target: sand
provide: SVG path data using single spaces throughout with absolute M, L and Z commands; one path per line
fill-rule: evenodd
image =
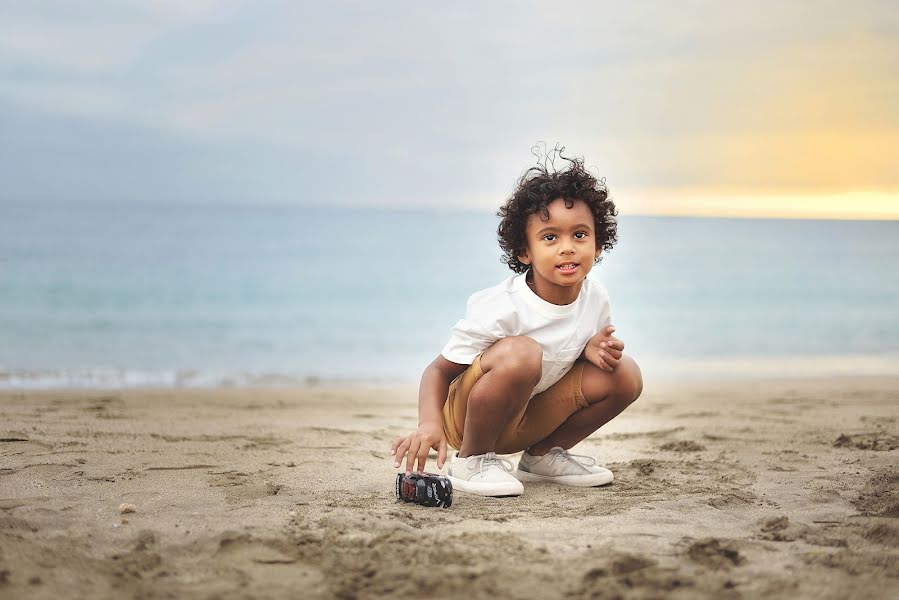
M 417 386 L 313 386 L 302 389 L 0 392 L 0 597 L 73 597 L 344 598 L 457 597 L 532 598 L 590 597 L 839 598 L 899 597 L 899 378 L 832 379 L 647 385 L 642 398 L 618 418 L 572 450 L 593 455 L 615 472 L 614 485 L 584 489 L 542 484 L 527 485 L 521 498 L 490 499 L 457 493 L 449 510 L 395 503 L 390 441 L 416 426 Z

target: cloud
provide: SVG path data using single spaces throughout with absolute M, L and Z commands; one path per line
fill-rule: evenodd
M 71 8 L 58 4 L 12 2 L 0 7 L 0 109 L 38 117 L 61 116 L 54 140 L 77 135 L 89 145 L 91 127 L 123 143 L 134 135 L 147 139 L 147 165 L 169 160 L 148 150 L 179 147 L 184 161 L 200 167 L 191 186 L 211 197 L 222 190 L 199 177 L 228 168 L 229 192 L 262 187 L 285 201 L 325 201 L 342 203 L 496 205 L 531 159 L 528 150 L 536 140 L 561 141 L 608 177 L 613 188 L 708 186 L 805 188 L 899 187 L 898 79 L 899 21 L 889 3 L 859 2 L 848 13 L 842 3 L 724 5 L 713 3 L 491 3 L 483 7 L 425 6 L 410 2 L 373 6 L 368 4 L 113 2 L 93 1 Z
M 232 3 L 197 0 L 191 2 L 123 0 L 119 1 L 91 0 L 74 3 L 61 3 L 42 0 L 10 0 L 0 8 L 0 47 L 6 57 L 5 65 L 15 64 L 38 69 L 43 68 L 63 74 L 87 75 L 131 67 L 151 45 L 172 30 L 215 21 L 231 12 Z

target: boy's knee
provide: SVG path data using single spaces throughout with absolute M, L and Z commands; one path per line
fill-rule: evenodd
M 485 370 L 499 370 L 519 376 L 525 376 L 533 380 L 535 386 L 542 376 L 542 363 L 543 355 L 541 346 L 532 338 L 525 336 L 514 336 L 501 339 L 495 343 L 482 357 L 481 364 Z
M 641 370 L 635 361 L 631 357 L 624 356 L 621 361 L 617 369 L 618 383 L 616 391 L 618 395 L 629 403 L 633 402 L 641 395 L 643 388 L 643 380 Z

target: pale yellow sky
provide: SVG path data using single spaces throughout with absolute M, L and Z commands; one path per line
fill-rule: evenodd
M 802 31 L 801 15 L 788 15 L 784 23 L 797 27 L 794 37 L 776 34 L 772 25 L 754 13 L 734 35 L 733 45 L 723 38 L 716 49 L 602 67 L 583 86 L 582 105 L 570 118 L 572 137 L 588 146 L 584 157 L 600 156 L 611 169 L 598 165 L 599 173 L 610 172 L 609 184 L 624 213 L 674 215 L 899 219 L 899 22 L 895 16 L 879 27 L 825 27 L 810 14 L 806 35 Z M 603 95 L 619 97 L 610 110 L 596 110 L 603 102 L 588 102 Z M 746 46 L 745 32 L 755 30 L 770 37 Z M 577 133 L 576 123 L 595 120 L 584 134 Z M 718 35 L 727 36 L 725 25 Z
M 622 189 L 612 193 L 622 215 L 647 215 L 756 218 L 899 220 L 899 192 L 867 191 L 829 192 L 825 191 L 801 192 L 786 190 L 696 189 Z

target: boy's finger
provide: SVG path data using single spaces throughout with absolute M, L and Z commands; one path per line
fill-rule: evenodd
M 404 440 L 396 450 L 395 459 L 395 465 L 394 463 L 395 469 L 399 467 L 408 446 L 410 440 Z
M 607 336 L 611 336 L 611 335 L 615 330 L 614 326 L 610 325 L 607 325 L 603 330 L 603 331 Z
M 420 440 L 415 440 L 410 446 L 408 450 L 406 468 L 406 473 L 411 474 L 418 452 L 420 444 Z
M 444 437 L 440 442 L 438 450 L 438 469 L 442 469 L 445 463 L 446 458 L 447 454 L 447 442 Z
M 425 472 L 425 467 L 429 452 L 430 447 L 424 444 L 422 444 L 419 450 L 418 455 L 418 470 L 421 474 Z
M 608 352 L 603 351 L 600 353 L 604 362 L 608 365 L 613 368 L 617 366 L 619 362 L 618 360 L 611 356 Z
M 608 349 L 607 351 L 609 355 L 610 355 L 614 358 L 620 360 L 624 353 L 619 350 L 613 349 Z
M 611 368 L 607 360 L 608 354 L 603 350 L 597 350 L 597 357 L 598 361 L 597 365 L 601 370 L 606 371 L 611 371 Z

